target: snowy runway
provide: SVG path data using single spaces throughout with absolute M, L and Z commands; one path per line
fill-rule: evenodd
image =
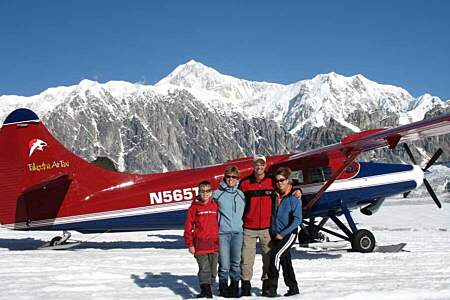
M 182 240 L 182 230 L 94 235 L 83 235 L 73 232 L 73 239 L 91 240 L 72 250 L 57 251 L 47 250 L 33 250 L 57 234 L 50 232 L 19 232 L 0 229 L 0 277 L 1 285 L 0 299 L 184 299 L 193 297 L 198 291 L 196 262 L 186 249 Z M 294 265 L 302 294 L 292 299 L 450 299 L 450 205 L 446 202 L 440 210 L 431 204 L 406 204 L 413 202 L 389 198 L 377 214 L 368 218 L 355 211 L 354 216 L 360 227 L 373 231 L 379 245 L 407 242 L 404 252 L 359 254 L 343 251 L 309 251 L 303 248 L 292 249 Z M 260 295 L 261 260 L 259 254 L 256 259 L 255 274 L 252 282 L 254 295 Z M 284 284 L 280 282 L 279 294 L 286 292 Z

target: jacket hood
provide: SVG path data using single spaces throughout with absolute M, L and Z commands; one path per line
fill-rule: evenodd
M 235 187 L 231 187 L 227 185 L 225 181 L 222 180 L 219 185 L 219 187 L 220 189 L 230 193 L 236 193 L 238 188 L 239 183 L 238 185 L 237 183 Z

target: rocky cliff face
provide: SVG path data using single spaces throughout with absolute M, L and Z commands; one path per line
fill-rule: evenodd
M 272 120 L 261 118 L 244 118 L 239 113 L 218 111 L 214 108 L 208 107 L 185 90 L 178 90 L 166 96 L 147 94 L 134 98 L 127 112 L 122 105 L 112 106 L 117 112 L 112 114 L 98 97 L 89 94 L 86 99 L 75 96 L 71 101 L 59 106 L 45 117 L 44 122 L 62 143 L 77 154 L 89 160 L 93 160 L 99 156 L 108 156 L 123 170 L 140 173 L 149 172 L 158 172 L 212 164 L 243 156 L 250 156 L 256 153 L 284 153 L 294 148 L 294 137 Z M 89 109 L 77 109 L 85 106 L 84 102 L 90 102 Z M 107 99 L 108 103 L 117 103 L 112 99 Z

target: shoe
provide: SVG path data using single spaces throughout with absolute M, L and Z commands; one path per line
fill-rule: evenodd
M 219 296 L 227 298 L 229 297 L 230 293 L 228 285 L 229 284 L 225 281 L 219 281 Z
M 239 298 L 239 281 L 237 281 L 231 280 L 231 283 L 229 288 L 229 292 L 228 294 L 230 298 Z
M 284 294 L 284 296 L 291 296 L 299 294 L 299 290 L 298 287 L 294 287 L 296 288 L 289 288 L 287 292 L 287 293 Z
M 200 285 L 201 291 L 202 292 L 195 297 L 197 298 L 213 298 L 212 295 L 211 285 L 209 284 L 202 284 Z
M 250 281 L 244 280 L 242 281 L 241 292 L 241 296 L 251 296 L 251 285 Z
M 270 283 L 268 279 L 264 280 L 263 279 L 262 290 L 262 296 L 267 297 L 268 297 L 267 295 L 267 291 L 268 291 L 270 287 Z
M 270 288 L 266 291 L 265 296 L 265 297 L 269 297 L 273 298 L 278 296 L 276 290 L 274 288 Z

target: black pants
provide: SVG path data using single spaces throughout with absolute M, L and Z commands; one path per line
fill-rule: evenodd
M 287 287 L 291 290 L 298 289 L 298 286 L 292 264 L 290 252 L 291 247 L 294 243 L 297 237 L 297 232 L 293 232 L 286 236 L 281 240 L 272 239 L 271 244 L 272 246 L 271 251 L 269 276 L 270 288 L 276 291 L 278 286 L 278 282 L 280 266 L 283 270 L 284 281 Z

